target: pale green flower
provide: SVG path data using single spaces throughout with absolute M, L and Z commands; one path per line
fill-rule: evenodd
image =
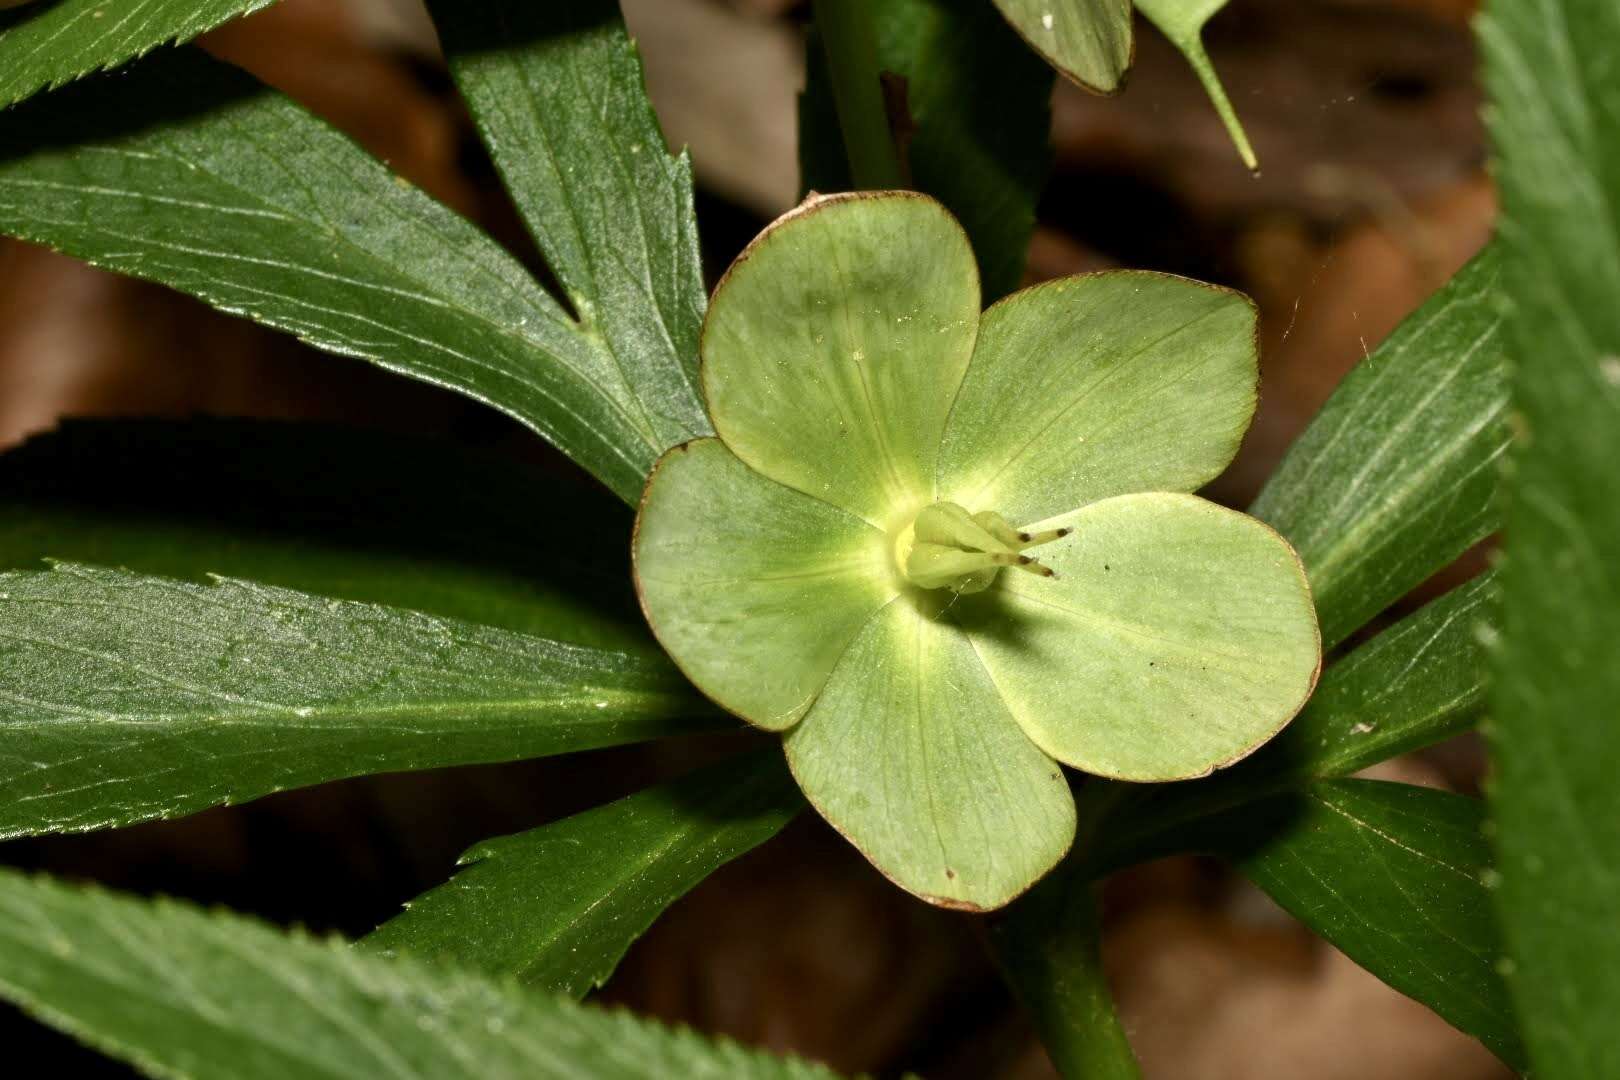
M 1148 782 L 1196 777 L 1238 760 L 1277 733 L 1308 698 L 1320 667 L 1320 639 L 1305 577 L 1295 552 L 1267 525 L 1189 494 L 1228 465 L 1253 415 L 1256 391 L 1255 312 L 1239 294 L 1159 274 L 1122 272 L 1072 277 L 1023 290 L 982 313 L 976 266 L 963 230 L 937 201 L 908 192 L 817 197 L 775 222 L 740 256 L 716 290 L 702 339 L 702 381 L 717 436 L 672 449 L 653 470 L 639 515 L 634 555 L 642 603 L 658 639 L 700 690 L 753 725 L 783 733 L 789 764 L 811 803 L 893 881 L 933 903 L 985 910 L 1007 903 L 1055 865 L 1073 841 L 1076 809 L 1058 762 L 1098 775 Z

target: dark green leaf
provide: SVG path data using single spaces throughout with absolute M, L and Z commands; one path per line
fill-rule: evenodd
M 6 751 L 0 758 L 0 836 L 111 827 L 253 798 L 282 789 L 367 773 L 532 757 L 724 726 L 660 659 L 573 646 L 414 613 L 228 580 L 210 587 L 69 564 L 55 571 L 0 573 L 0 723 Z
M 35 241 L 114 270 L 164 283 L 300 336 L 313 344 L 456 390 L 505 410 L 540 432 L 631 502 L 657 452 L 665 448 L 601 337 L 576 324 L 515 260 L 474 227 L 395 176 L 336 131 L 242 75 L 186 49 L 151 58 L 127 73 L 84 81 L 0 115 L 0 231 Z
M 1035 221 L 1035 209 L 1052 160 L 1049 133 L 1053 75 L 984 0 L 890 0 L 872 7 L 880 68 L 904 78 L 910 128 L 901 134 L 914 186 L 940 199 L 965 226 L 977 254 L 986 300 L 993 300 L 1019 286 Z M 813 40 L 807 45 L 807 85 L 800 104 L 800 153 L 804 187 L 829 193 L 852 187 L 822 48 Z
M 1481 639 L 1496 587 L 1489 573 L 1438 599 L 1355 650 L 1327 671 L 1308 705 L 1278 737 L 1241 764 L 1202 780 L 1182 784 L 1125 787 L 1091 857 L 1098 866 L 1115 866 L 1186 849 L 1185 827 L 1201 817 L 1257 800 L 1305 781 L 1341 777 L 1394 756 L 1440 742 L 1475 725 L 1485 705 L 1487 661 Z
M 580 318 L 582 330 L 614 368 L 627 393 L 621 395 L 660 450 L 711 431 L 697 386 L 698 338 L 707 299 L 698 247 L 690 160 L 670 156 L 643 85 L 642 66 L 613 0 L 572 0 L 566 4 L 511 0 L 433 0 L 430 6 L 455 79 L 520 211 Z
M 110 5 L 108 0 L 55 0 L 0 13 L 0 108 L 21 100 L 46 87 L 60 85 L 94 71 L 114 67 L 159 46 L 184 41 L 236 17 L 267 7 L 274 0 L 145 0 L 136 4 Z
M 363 946 L 393 954 L 404 953 L 494 975 L 514 975 L 526 984 L 579 996 L 605 983 L 629 947 L 665 909 L 718 868 L 775 835 L 805 804 L 777 746 L 725 762 L 548 826 L 482 843 L 461 856 L 462 869 L 452 880 L 409 903 L 406 910 L 360 942 Z
M 1495 594 L 1495 577 L 1487 573 L 1444 595 L 1361 646 L 1331 668 L 1304 711 L 1272 742 L 1239 768 L 1251 779 L 1262 775 L 1322 778 L 1344 777 L 1392 757 L 1429 746 L 1473 728 L 1485 709 L 1487 659 L 1480 639 L 1486 631 Z
M 618 501 L 570 478 L 438 441 L 308 424 L 213 420 L 76 421 L 0 456 L 0 568 L 37 569 L 43 556 L 117 566 L 194 580 L 218 572 L 336 597 L 386 603 L 581 643 L 634 647 L 649 644 L 625 578 L 630 515 Z M 558 528 L 559 519 L 591 522 L 590 527 Z
M 1483 807 L 1477 800 L 1417 787 L 1373 781 L 1326 781 L 1202 824 L 1199 830 L 1286 910 L 1388 984 L 1426 1004 L 1458 1028 L 1477 1037 L 1509 1064 L 1523 1068 L 1523 1054 L 1507 992 L 1496 968 L 1500 947 L 1487 879 L 1491 851 L 1482 833 Z
M 629 584 L 630 512 L 617 500 L 587 482 L 440 441 L 301 423 L 198 419 L 73 421 L 0 456 L 0 569 L 39 569 L 42 557 L 97 564 L 198 581 L 217 573 L 338 598 L 383 603 L 586 645 L 654 650 Z
M 1141 1073 L 1117 1016 L 1101 963 L 1099 918 L 1094 888 L 1085 875 L 1058 871 L 1012 905 L 990 928 L 990 938 L 998 963 L 1032 1021 L 1055 1066 L 1063 1076 L 1080 1080 L 1135 1080 Z
M 1615 932 L 1620 905 L 1620 661 L 1620 336 L 1620 74 L 1613 49 L 1620 38 L 1620 6 L 1609 0 L 1491 0 L 1482 29 L 1504 214 L 1501 228 L 1513 405 L 1519 442 L 1510 459 L 1502 591 L 1502 647 L 1495 666 L 1492 735 L 1496 778 L 1492 798 L 1502 882 L 1499 904 L 1514 972 L 1511 982 L 1538 1077 L 1609 1078 L 1620 1074 L 1620 933 Z
M 1497 461 L 1508 442 L 1501 316 L 1494 298 L 1499 276 L 1495 254 L 1489 251 L 1471 264 L 1350 373 L 1287 456 L 1251 510 L 1289 538 L 1309 569 L 1326 647 L 1331 647 L 1497 527 Z
M 601 1011 L 474 976 L 364 955 L 335 942 L 279 933 L 252 920 L 168 901 L 147 902 L 0 872 L 0 994 L 47 1023 L 156 1076 L 257 1080 L 379 1077 L 488 1080 L 723 1078 L 782 1080 L 832 1076 L 820 1067 L 769 1056 L 636 1019 L 627 1013 Z

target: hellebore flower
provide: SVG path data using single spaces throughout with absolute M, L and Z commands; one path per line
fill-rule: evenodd
M 783 733 L 788 763 L 811 804 L 890 879 L 932 903 L 978 910 L 1005 905 L 1057 864 L 1075 835 L 1075 804 L 1058 762 L 1101 776 L 1144 782 L 1194 778 L 1238 760 L 1278 733 L 1310 696 L 1320 665 L 1320 637 L 1302 565 L 1285 540 L 1259 521 L 1188 494 L 1223 471 L 1255 411 L 1257 365 L 1254 308 L 1239 294 L 1164 275 L 1121 271 L 1054 280 L 1016 293 L 982 313 L 975 257 L 958 222 L 932 198 L 901 192 L 815 197 L 775 222 L 742 253 L 716 289 L 702 335 L 702 383 L 717 436 L 674 447 L 656 465 L 643 497 L 633 549 L 638 591 L 655 635 L 698 689 L 754 726 Z

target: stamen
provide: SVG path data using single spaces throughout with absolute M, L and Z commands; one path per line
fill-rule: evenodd
M 1021 555 L 1014 556 L 999 555 L 994 557 L 1000 565 L 1008 565 L 1044 577 L 1052 578 L 1056 576 L 1054 571 L 1030 556 Z M 1017 561 L 1008 561 L 1015 557 Z
M 1056 529 L 1034 532 L 1020 531 L 1017 536 L 1021 547 L 1030 547 L 1049 543 L 1067 536 L 1072 532 L 1072 528 L 1065 527 Z
M 959 505 L 941 502 L 924 508 L 896 540 L 896 555 L 902 574 L 913 584 L 923 588 L 949 588 L 958 592 L 977 592 L 990 586 L 1001 567 L 1009 567 L 1047 578 L 1056 578 L 1055 572 L 1021 550 L 1066 537 L 1073 529 L 1063 528 L 1035 532 L 1015 529 L 992 510 L 971 515 Z

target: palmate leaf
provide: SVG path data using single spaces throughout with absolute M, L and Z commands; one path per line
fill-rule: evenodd
M 340 943 L 280 933 L 252 920 L 167 901 L 148 902 L 0 872 L 0 995 L 42 1020 L 154 1076 L 262 1080 L 326 1077 L 469 1078 L 496 1080 L 731 1078 L 742 1080 L 830 1080 L 832 1074 L 814 1065 L 770 1056 L 636 1019 L 628 1014 L 598 1010 L 466 973 L 434 971 L 357 952 Z
M 729 726 L 696 699 L 662 659 L 573 646 L 419 614 L 229 580 L 209 586 L 67 564 L 55 571 L 0 573 L 0 836 L 94 829 L 183 814 L 284 789 L 375 772 L 525 758 Z
M 0 116 L 0 229 L 118 271 L 155 280 L 295 334 L 326 350 L 365 358 L 398 372 L 451 388 L 506 411 L 547 437 L 627 501 L 636 499 L 653 458 L 672 441 L 704 430 L 690 378 L 690 333 L 671 332 L 673 346 L 655 355 L 631 355 L 636 336 L 607 332 L 595 309 L 624 302 L 606 276 L 588 280 L 558 266 L 586 320 L 578 323 L 518 263 L 474 227 L 399 179 L 343 136 L 240 74 L 184 49 L 153 58 L 128 73 L 84 82 Z M 600 170 L 611 167 L 588 148 L 639 124 L 648 156 L 664 153 L 643 101 L 623 90 L 595 104 L 596 128 L 580 122 L 549 134 L 563 196 L 576 199 L 603 186 Z M 682 319 L 692 319 L 696 283 L 686 256 L 667 265 L 609 235 L 581 227 L 582 248 L 611 250 L 659 296 L 683 296 Z M 546 42 L 540 63 L 553 76 L 579 77 L 563 65 L 577 50 L 600 51 L 602 35 L 623 34 L 614 23 Z M 679 231 L 688 206 L 647 228 Z M 603 219 L 635 210 L 606 203 Z
M 1487 880 L 1491 852 L 1482 831 L 1483 807 L 1478 800 L 1407 785 L 1370 781 L 1341 780 L 1320 783 L 1199 826 L 1213 840 L 1210 848 L 1227 856 L 1285 909 L 1385 982 L 1427 1004 L 1452 1024 L 1481 1040 L 1511 1066 L 1521 1069 L 1526 1065 L 1507 991 L 1496 968 L 1500 947 Z
M 696 386 L 698 339 L 707 295 L 699 256 L 690 159 L 670 156 L 645 91 L 639 54 L 625 32 L 616 0 L 572 0 L 564 4 L 511 0 L 434 0 L 429 4 L 455 80 L 520 212 L 579 316 L 584 334 L 607 356 L 622 380 L 622 393 L 659 450 L 711 431 Z
M 1251 509 L 1294 543 L 1310 574 L 1326 647 L 1331 647 L 1497 527 L 1497 465 L 1508 441 L 1501 313 L 1494 298 L 1500 277 L 1495 253 L 1488 250 L 1463 270 L 1349 374 L 1286 457 Z
M 359 942 L 366 949 L 448 963 L 494 975 L 512 975 L 525 984 L 578 997 L 604 984 L 628 949 L 665 909 L 721 866 L 774 836 L 805 805 L 777 747 L 773 746 L 704 769 L 550 825 L 479 844 L 461 857 L 462 868 L 451 881 L 411 901 L 405 911 Z
M 979 265 L 985 302 L 996 300 L 1020 286 L 1035 220 L 1035 210 L 1051 164 L 1050 106 L 1053 70 L 1039 59 L 985 0 L 887 0 L 869 6 L 880 70 L 903 78 L 905 111 L 899 141 L 912 187 L 936 197 L 957 217 L 969 236 Z M 806 44 L 807 74 L 799 111 L 799 149 L 803 189 L 823 192 L 844 191 L 852 185 L 822 43 L 812 34 Z
M 78 420 L 0 455 L 0 569 L 40 569 L 46 557 L 198 581 L 213 573 L 338 598 L 386 604 L 585 645 L 654 651 L 628 580 L 631 515 L 619 501 L 577 476 L 562 475 L 442 441 L 305 423 L 211 419 L 171 420 Z
M 269 6 L 275 0 L 153 0 L 113 5 L 106 0 L 55 0 L 0 13 L 0 108 L 13 104 L 44 88 L 57 86 L 98 70 L 115 67 L 158 46 L 190 39 L 229 20 Z
M 1615 781 L 1620 765 L 1620 667 L 1615 650 L 1620 637 L 1620 328 L 1620 79 L 1611 48 L 1620 35 L 1620 8 L 1606 0 L 1493 0 L 1481 25 L 1504 217 L 1501 228 L 1513 405 L 1519 439 L 1507 471 L 1501 639 L 1492 692 L 1493 812 L 1502 884 L 1498 898 L 1514 992 L 1536 1076 L 1590 1079 L 1620 1075 L 1620 936 L 1613 931 L 1620 904 L 1620 809 Z

